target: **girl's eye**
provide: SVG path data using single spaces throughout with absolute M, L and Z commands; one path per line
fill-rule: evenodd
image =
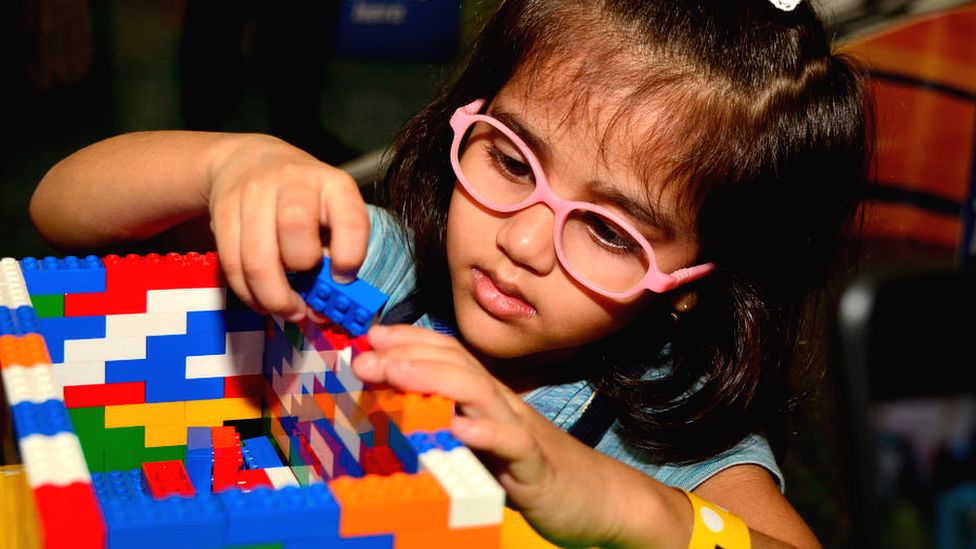
M 488 148 L 488 152 L 493 164 L 507 179 L 514 180 L 523 180 L 531 183 L 534 182 L 534 174 L 530 165 L 518 158 L 511 156 L 492 143 Z
M 592 212 L 586 212 L 585 217 L 585 222 L 590 238 L 600 246 L 615 253 L 626 254 L 643 254 L 643 247 L 624 230 L 606 218 Z

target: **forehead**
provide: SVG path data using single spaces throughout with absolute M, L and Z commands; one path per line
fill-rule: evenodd
M 573 164 L 563 167 L 614 186 L 660 209 L 666 209 L 683 225 L 694 217 L 684 198 L 689 186 L 686 182 L 670 179 L 671 167 L 683 149 L 672 136 L 677 116 L 669 110 L 667 94 L 645 93 L 636 86 L 609 75 L 598 84 L 592 79 L 580 79 L 581 68 L 568 63 L 558 66 L 548 63 L 543 71 L 539 65 L 517 71 L 492 101 L 492 109 L 501 109 L 513 115 L 551 149 L 558 160 Z

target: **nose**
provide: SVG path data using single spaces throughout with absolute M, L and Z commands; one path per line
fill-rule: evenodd
M 512 261 L 540 275 L 547 274 L 555 267 L 557 260 L 553 239 L 554 214 L 546 205 L 539 203 L 509 215 L 495 237 L 497 245 Z

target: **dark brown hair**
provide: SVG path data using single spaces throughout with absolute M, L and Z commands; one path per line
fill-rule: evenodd
M 663 463 L 697 461 L 726 449 L 751 432 L 770 433 L 788 403 L 788 368 L 793 360 L 804 297 L 824 283 L 856 207 L 868 154 L 866 100 L 860 73 L 849 60 L 832 53 L 821 22 L 806 1 L 791 12 L 780 11 L 767 0 L 594 0 L 504 0 L 485 26 L 454 82 L 402 130 L 385 184 L 393 210 L 414 233 L 419 292 L 425 306 L 436 315 L 451 318 L 451 293 L 445 255 L 445 232 L 448 206 L 455 179 L 447 156 L 452 136 L 448 119 L 455 109 L 477 98 L 491 99 L 517 73 L 539 75 L 565 61 L 584 59 L 572 65 L 578 101 L 622 78 L 633 91 L 621 108 L 657 100 L 672 114 L 639 151 L 656 156 L 665 150 L 668 182 L 680 182 L 696 214 L 702 260 L 716 263 L 717 271 L 695 283 L 699 304 L 675 325 L 663 305 L 622 331 L 590 346 L 587 360 L 596 358 L 603 366 L 592 374 L 599 391 L 613 400 L 630 443 L 653 451 Z M 647 368 L 657 366 L 663 349 L 671 352 L 667 376 L 645 380 Z

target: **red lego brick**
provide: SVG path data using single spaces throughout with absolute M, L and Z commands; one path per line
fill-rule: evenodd
M 153 289 L 210 288 L 224 286 L 217 254 L 213 251 L 202 254 L 192 252 L 182 255 L 178 253 L 172 252 L 162 256 L 155 254 L 147 254 L 144 259 L 145 271 L 144 286 L 146 290 Z
M 148 462 L 142 464 L 142 481 L 144 490 L 155 499 L 159 500 L 172 495 L 191 497 L 196 494 L 183 462 L 179 460 Z
M 102 293 L 65 294 L 64 312 L 65 316 L 94 316 L 114 314 L 146 313 L 146 294 L 144 280 L 147 276 L 144 262 L 141 256 L 130 254 L 124 258 L 114 255 L 104 256 L 103 261 L 106 272 L 106 291 Z
M 402 465 L 391 448 L 387 446 L 361 447 L 361 456 L 360 460 L 366 474 L 389 475 L 403 471 Z
M 70 386 L 64 386 L 64 400 L 67 408 L 78 408 L 98 406 L 145 403 L 145 382 L 126 382 L 118 383 Z
M 211 427 L 212 445 L 215 450 L 225 448 L 236 449 L 239 454 L 240 450 L 240 437 L 236 430 L 233 426 L 226 426 L 222 427 Z
M 233 376 L 224 378 L 224 398 L 254 397 L 259 399 L 263 393 L 266 380 L 265 376 L 260 375 Z
M 250 491 L 263 486 L 274 490 L 274 486 L 264 469 L 247 469 L 239 471 L 237 481 L 237 485 L 241 490 Z
M 212 427 L 211 431 L 213 454 L 213 482 L 212 491 L 217 492 L 236 487 L 239 472 L 243 466 L 243 455 L 240 444 L 240 437 L 235 428 L 231 426 L 224 427 Z
M 92 487 L 89 483 L 76 482 L 65 486 L 43 485 L 34 489 L 34 496 L 45 539 L 45 548 L 50 549 L 101 549 L 105 547 L 106 537 L 105 524 Z

